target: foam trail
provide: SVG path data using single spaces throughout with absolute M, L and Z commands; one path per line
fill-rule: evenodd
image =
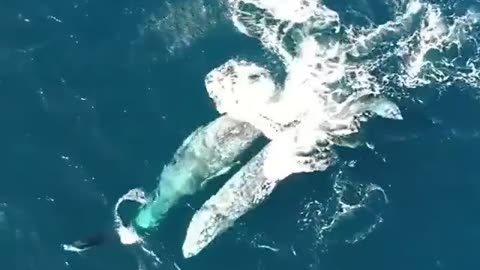
M 236 220 L 247 212 L 262 203 L 273 191 L 280 181 L 292 174 L 302 172 L 322 171 L 329 167 L 336 159 L 335 153 L 330 150 L 326 141 L 322 146 L 311 150 L 316 153 L 309 153 L 305 156 L 300 156 L 295 148 L 291 147 L 290 138 L 285 138 L 286 141 L 279 139 L 272 141 L 243 167 L 213 196 L 195 213 L 188 228 L 182 251 L 185 258 L 191 257 L 197 254 L 210 243 L 213 239 L 233 225 Z
M 424 15 L 426 9 L 420 1 L 412 1 L 407 4 L 406 12 L 400 15 L 393 20 L 386 23 L 375 28 L 366 30 L 367 34 L 352 35 L 351 39 L 354 40 L 353 44 L 349 49 L 349 53 L 354 56 L 357 57 L 363 56 L 371 52 L 378 45 L 387 40 L 392 43 L 397 42 L 402 38 L 413 34 L 420 25 L 421 23 L 421 16 Z
M 125 201 L 131 201 L 140 203 L 142 205 L 146 205 L 147 201 L 144 191 L 140 189 L 132 189 L 122 196 L 118 200 L 115 205 L 114 210 L 114 219 L 115 229 L 120 238 L 121 243 L 129 245 L 136 243 L 143 243 L 143 241 L 131 225 L 125 226 L 120 217 L 118 213 L 119 208 L 121 204 Z
M 248 123 L 237 121 L 226 115 L 218 118 L 207 125 L 196 130 L 187 138 L 176 152 L 172 162 L 165 166 L 159 178 L 159 182 L 153 197 L 140 211 L 134 220 L 134 226 L 141 229 L 149 229 L 157 225 L 165 216 L 171 207 L 175 205 L 182 197 L 193 194 L 201 188 L 210 179 L 227 172 L 235 163 L 238 157 L 262 134 Z
M 304 1 L 290 0 L 280 2 L 268 0 L 230 0 L 229 3 L 232 15 L 231 19 L 236 28 L 242 33 L 248 36 L 258 38 L 262 43 L 265 48 L 273 52 L 282 58 L 284 64 L 288 64 L 293 60 L 293 56 L 296 52 L 296 43 L 301 41 L 305 35 L 312 32 L 321 33 L 326 29 L 333 29 L 334 33 L 339 33 L 339 18 L 337 13 L 318 3 L 318 0 L 308 0 Z M 287 42 L 286 37 L 292 38 Z

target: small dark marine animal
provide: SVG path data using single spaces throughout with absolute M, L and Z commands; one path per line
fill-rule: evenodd
M 62 245 L 64 249 L 64 250 L 69 251 L 78 252 L 82 252 L 91 248 L 103 245 L 108 243 L 112 241 L 114 239 L 108 233 L 100 232 L 81 240 L 78 240 L 69 245 Z

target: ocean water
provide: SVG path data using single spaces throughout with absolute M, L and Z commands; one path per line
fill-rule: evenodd
M 0 117 L 3 128 L 0 134 L 0 269 L 210 269 L 278 269 L 479 269 L 480 231 L 480 169 L 477 155 L 480 151 L 480 104 L 477 78 L 474 73 L 465 72 L 470 79 L 419 85 L 398 103 L 405 119 L 400 122 L 376 118 L 365 126 L 365 139 L 375 146 L 340 150 L 342 164 L 324 172 L 294 175 L 285 180 L 265 203 L 247 215 L 198 255 L 190 259 L 182 259 L 181 247 L 188 223 L 195 210 L 227 180 L 230 174 L 221 177 L 205 190 L 183 200 L 171 213 L 162 225 L 150 234 L 147 241 L 161 263 L 137 247 L 123 245 L 116 241 L 78 254 L 63 250 L 61 244 L 68 243 L 100 231 L 113 231 L 112 208 L 119 197 L 132 187 L 155 188 L 157 176 L 181 143 L 195 128 L 216 118 L 218 114 L 205 89 L 204 78 L 209 71 L 235 56 L 278 67 L 278 59 L 263 49 L 259 41 L 240 33 L 227 17 L 226 4 L 214 1 L 187 0 L 163 1 L 142 0 L 132 1 L 50 1 L 0 0 Z M 350 24 L 366 25 L 369 20 L 380 25 L 391 19 L 396 1 L 373 1 L 324 1 L 325 5 L 338 13 L 341 21 Z M 468 10 L 478 10 L 478 0 L 432 1 L 442 8 L 449 19 Z M 356 213 L 342 214 L 345 204 L 358 206 Z M 476 52 L 476 43 L 466 43 L 464 52 Z M 467 35 L 478 36 L 478 25 L 472 27 Z M 391 93 L 403 93 L 401 86 L 392 87 Z M 473 59 L 478 56 L 471 53 L 458 58 Z M 372 52 L 381 57 L 383 46 Z M 462 67 L 453 74 L 462 75 Z

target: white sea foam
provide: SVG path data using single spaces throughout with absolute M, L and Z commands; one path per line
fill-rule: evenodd
M 131 201 L 139 203 L 140 205 L 144 205 L 148 202 L 145 195 L 144 191 L 140 189 L 132 189 L 125 194 L 120 198 L 118 200 L 115 205 L 114 210 L 114 216 L 115 228 L 120 238 L 121 243 L 128 245 L 139 243 L 143 243 L 143 240 L 137 233 L 130 225 L 125 226 L 120 217 L 118 211 L 121 204 L 125 201 Z
M 430 83 L 440 83 L 448 81 L 460 81 L 476 87 L 480 84 L 478 79 L 479 56 L 480 52 L 477 45 L 478 35 L 479 13 L 470 8 L 461 16 L 444 16 L 440 7 L 436 5 L 417 0 L 396 2 L 396 17 L 382 25 L 373 25 L 369 27 L 350 25 L 342 25 L 336 12 L 321 4 L 315 5 L 309 4 L 305 10 L 316 9 L 308 12 L 308 16 L 301 12 L 294 15 L 275 17 L 274 13 L 284 9 L 294 14 L 297 5 L 302 5 L 302 1 L 295 1 L 290 8 L 279 2 L 282 7 L 272 7 L 272 1 L 258 1 L 231 1 L 232 20 L 239 31 L 246 33 L 259 39 L 265 48 L 279 54 L 286 61 L 287 68 L 296 69 L 295 65 L 290 63 L 295 55 L 302 46 L 297 45 L 307 37 L 314 35 L 325 51 L 337 51 L 337 57 L 346 54 L 355 58 L 366 57 L 360 61 L 352 61 L 340 63 L 339 68 L 355 70 L 355 62 L 369 73 L 388 67 L 390 71 L 375 75 L 377 82 L 384 82 L 394 83 L 394 86 L 413 88 Z M 257 10 L 241 8 L 243 3 L 260 3 Z M 459 47 L 459 54 L 451 56 L 445 52 L 454 46 Z M 428 55 L 434 51 L 438 51 L 441 59 L 436 61 Z M 307 58 L 312 62 L 322 63 L 323 58 L 314 56 Z M 319 74 L 323 77 L 334 75 L 331 70 L 326 69 Z M 351 76 L 347 74 L 343 76 L 347 81 L 358 80 L 358 76 Z M 470 54 L 465 61 L 459 63 L 462 52 Z M 390 66 L 392 62 L 400 60 L 400 68 L 394 68 Z M 382 91 L 392 90 L 381 85 L 375 85 Z M 342 74 L 337 68 L 335 75 Z M 468 46 L 476 49 L 467 50 Z M 344 31 L 339 31 L 342 26 Z
M 334 181 L 332 194 L 324 201 L 320 201 L 310 198 L 303 203 L 303 209 L 297 222 L 300 230 L 309 233 L 313 233 L 315 237 L 312 244 L 323 251 L 327 251 L 330 244 L 335 243 L 346 243 L 353 244 L 364 239 L 376 229 L 378 225 L 383 222 L 383 211 L 389 202 L 386 193 L 380 186 L 370 183 L 363 184 L 355 183 L 347 174 L 344 167 L 333 175 Z

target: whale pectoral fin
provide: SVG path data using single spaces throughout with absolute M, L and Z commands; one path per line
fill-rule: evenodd
M 225 174 L 229 172 L 234 167 L 240 164 L 240 161 L 235 161 L 232 165 L 225 167 L 219 171 L 215 174 L 207 178 L 202 182 L 201 181 L 200 187 L 203 188 L 204 188 L 205 185 L 213 179 L 220 176 Z
M 334 138 L 333 138 L 332 142 L 336 145 L 341 147 L 350 148 L 356 148 L 360 147 L 365 146 L 365 140 L 362 136 L 362 134 L 355 133 L 357 134 L 350 134 L 346 136 L 341 136 Z

